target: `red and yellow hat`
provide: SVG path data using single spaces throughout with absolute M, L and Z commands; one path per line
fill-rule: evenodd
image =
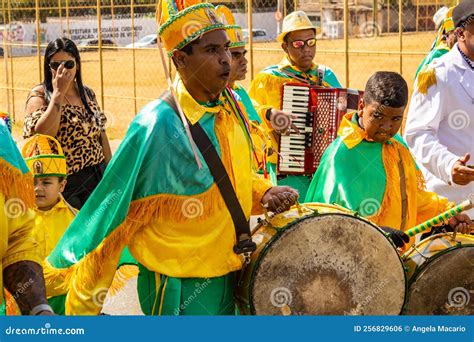
M 28 139 L 22 149 L 22 155 L 27 165 L 33 174 L 35 178 L 55 176 L 58 177 L 67 177 L 67 169 L 66 158 L 59 142 L 54 138 L 47 135 L 37 134 Z
M 235 24 L 235 19 L 230 9 L 224 5 L 220 5 L 216 7 L 216 12 L 220 21 L 224 23 L 225 25 L 226 32 L 231 42 L 230 47 L 232 48 L 245 46 L 246 44 L 243 35 L 242 28 Z
M 156 19 L 159 26 L 158 33 L 170 57 L 175 50 L 179 50 L 197 38 L 208 32 L 219 29 L 224 29 L 224 24 L 219 20 L 213 5 L 209 3 L 201 3 L 200 0 L 160 0 L 156 14 Z

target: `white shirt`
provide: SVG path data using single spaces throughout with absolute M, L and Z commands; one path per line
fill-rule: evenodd
M 453 166 L 458 159 L 468 152 L 472 155 L 467 165 L 474 164 L 474 72 L 463 58 L 456 44 L 449 53 L 432 62 L 429 66 L 435 69 L 437 84 L 431 86 L 426 95 L 419 92 L 416 86 L 412 97 L 407 119 L 404 136 L 425 177 L 428 189 L 448 198 L 458 204 L 474 192 L 474 181 L 464 186 L 453 184 L 451 173 Z M 468 213 L 473 217 L 474 209 Z

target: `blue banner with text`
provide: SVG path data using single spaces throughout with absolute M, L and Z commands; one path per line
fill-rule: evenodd
M 434 342 L 439 341 L 474 342 L 474 318 L 470 316 L 380 316 L 373 317 L 351 316 L 308 316 L 274 317 L 254 316 L 218 317 L 152 317 L 118 316 L 82 317 L 44 316 L 42 317 L 0 317 L 0 341 L 115 341 L 174 341 L 237 342 L 269 341 L 273 342 L 326 341 L 330 342 L 345 341 L 359 341 Z

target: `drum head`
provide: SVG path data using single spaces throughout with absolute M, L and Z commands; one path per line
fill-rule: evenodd
M 269 243 L 264 252 L 260 254 L 258 264 L 254 271 L 250 297 L 254 314 L 261 315 L 396 315 L 400 313 L 404 303 L 406 283 L 403 265 L 396 250 L 381 231 L 367 222 L 349 215 L 337 214 L 328 214 L 319 216 L 306 218 L 291 225 Z
M 406 314 L 411 315 L 474 315 L 474 294 L 471 292 L 474 287 L 474 246 L 470 246 L 465 246 L 440 253 L 422 267 L 420 272 L 416 275 L 409 289 L 408 298 L 406 309 Z

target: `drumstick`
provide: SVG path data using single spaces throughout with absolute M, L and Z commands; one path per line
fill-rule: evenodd
M 191 145 L 194 156 L 199 169 L 202 169 L 202 165 L 201 161 L 197 152 L 196 145 L 191 134 L 189 126 L 182 109 L 181 105 L 180 105 L 172 85 L 171 77 L 167 66 L 166 61 L 163 50 L 162 43 L 161 39 L 159 34 L 157 32 L 157 44 L 159 48 L 162 64 L 168 86 L 179 113 L 179 115 L 183 124 L 189 141 Z M 158 16 L 158 12 L 161 6 L 161 1 L 159 1 L 159 8 L 157 12 L 157 22 L 161 24 L 161 10 L 159 13 L 160 18 Z M 157 31 L 158 32 L 160 28 L 159 24 Z
M 458 205 L 444 212 L 439 215 L 424 222 L 406 231 L 406 234 L 412 237 L 428 229 L 441 223 L 445 220 L 449 219 L 464 211 L 468 210 L 474 207 L 474 196 L 472 193 L 467 200 L 462 202 Z

